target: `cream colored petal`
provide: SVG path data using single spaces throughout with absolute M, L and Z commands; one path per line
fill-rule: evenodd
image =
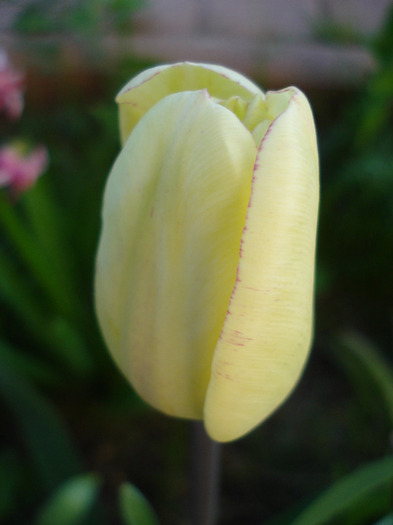
M 101 328 L 110 351 L 120 368 L 143 398 L 154 406 L 171 415 L 202 419 L 204 398 L 210 377 L 212 355 L 220 333 L 235 280 L 240 244 L 251 188 L 251 178 L 257 152 L 252 136 L 230 111 L 213 102 L 206 91 L 173 94 L 158 102 L 140 121 L 128 139 L 111 172 L 105 193 L 103 212 L 103 228 L 97 260 L 96 287 L 96 307 Z
M 273 122 L 262 142 L 256 163 L 248 212 L 242 239 L 237 277 L 222 332 L 215 351 L 212 367 L 212 376 L 207 393 L 204 418 L 208 434 L 217 441 L 229 441 L 244 435 L 272 413 L 290 393 L 300 376 L 309 352 L 312 330 L 314 263 L 318 200 L 318 161 L 316 139 L 312 115 L 306 97 L 294 88 L 290 88 L 291 97 L 288 108 Z
M 245 77 L 236 72 L 221 66 L 207 64 L 187 62 L 176 63 L 176 64 L 159 66 L 146 70 L 131 80 L 120 92 L 116 98 L 119 108 L 120 132 L 123 144 L 131 131 L 142 116 L 155 104 L 167 95 L 184 91 L 193 91 L 206 89 L 213 98 L 226 99 L 232 96 L 238 96 L 249 102 L 257 94 L 263 97 L 263 93 L 258 87 Z

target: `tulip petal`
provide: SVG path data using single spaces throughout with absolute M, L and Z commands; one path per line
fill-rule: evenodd
M 263 98 L 264 94 L 258 87 L 249 80 L 236 72 L 221 66 L 206 64 L 198 64 L 190 62 L 182 62 L 176 64 L 159 66 L 146 70 L 135 77 L 121 90 L 116 99 L 119 105 L 120 134 L 123 144 L 138 121 L 148 110 L 160 100 L 170 94 L 180 92 L 206 89 L 212 97 L 225 100 L 233 96 L 241 97 L 246 101 L 251 101 L 256 94 Z
M 116 362 L 138 392 L 146 401 L 167 414 L 192 418 L 202 418 L 205 394 L 210 377 L 212 356 L 223 324 L 232 290 L 235 284 L 240 245 L 251 189 L 251 179 L 257 151 L 252 135 L 229 110 L 215 103 L 204 90 L 172 94 L 162 99 L 143 116 L 127 140 L 110 174 L 105 192 L 103 212 L 103 227 L 97 259 L 96 284 L 96 309 L 105 340 Z
M 226 442 L 241 437 L 270 415 L 286 398 L 297 382 L 305 363 L 311 342 L 315 245 L 318 199 L 318 162 L 316 140 L 312 115 L 306 97 L 294 87 L 282 92 L 290 95 L 288 107 L 273 122 L 263 140 L 257 156 L 248 211 L 242 238 L 237 278 L 221 334 L 214 354 L 211 379 L 207 393 L 204 416 L 207 431 L 214 440 Z M 276 107 L 276 95 L 272 95 L 272 107 Z

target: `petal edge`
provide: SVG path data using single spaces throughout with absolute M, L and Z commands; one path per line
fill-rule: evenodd
M 291 88 L 293 92 L 288 108 L 274 120 L 262 142 L 255 165 L 251 196 L 241 243 L 241 251 L 236 284 L 233 291 L 223 329 L 213 357 L 212 372 L 205 403 L 204 418 L 207 431 L 214 440 L 226 442 L 241 437 L 269 416 L 285 399 L 297 383 L 308 355 L 312 332 L 313 288 L 316 229 L 319 191 L 318 182 L 318 158 L 315 132 L 311 110 L 305 96 L 295 88 Z

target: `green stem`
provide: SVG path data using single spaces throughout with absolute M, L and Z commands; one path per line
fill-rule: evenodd
M 194 422 L 192 425 L 191 477 L 192 481 L 191 485 L 192 509 L 192 525 L 216 525 L 218 521 L 219 499 L 220 455 L 220 448 L 219 444 L 208 437 L 201 422 Z

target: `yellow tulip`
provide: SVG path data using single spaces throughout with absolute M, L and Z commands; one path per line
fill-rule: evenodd
M 241 75 L 223 67 L 204 64 L 180 63 L 152 68 L 138 75 L 123 88 L 117 97 L 123 146 L 107 181 L 103 206 L 103 224 L 97 258 L 95 285 L 97 315 L 107 345 L 117 365 L 144 400 L 168 415 L 203 420 L 210 438 L 222 442 L 237 439 L 266 419 L 287 397 L 299 379 L 308 355 L 312 336 L 314 263 L 319 190 L 317 145 L 313 118 L 307 98 L 295 87 L 265 93 Z

